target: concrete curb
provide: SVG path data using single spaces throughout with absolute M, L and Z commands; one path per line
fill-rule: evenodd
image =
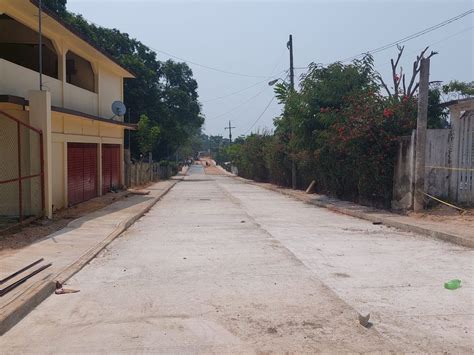
M 366 212 L 353 210 L 337 206 L 332 203 L 314 200 L 307 201 L 292 193 L 281 189 L 276 186 L 270 185 L 263 185 L 251 180 L 245 179 L 241 177 L 233 176 L 237 179 L 243 182 L 257 186 L 297 199 L 306 203 L 325 208 L 330 210 L 357 218 L 379 223 L 404 231 L 419 234 L 444 241 L 461 246 L 470 248 L 474 248 L 474 239 L 468 239 L 459 235 L 442 232 L 419 226 L 401 222 L 392 219 L 392 217 L 385 217 L 378 215 L 372 215 Z
M 0 336 L 4 334 L 14 326 L 32 310 L 53 293 L 55 290 L 56 281 L 65 282 L 78 272 L 92 260 L 99 253 L 116 238 L 125 231 L 147 212 L 173 188 L 182 179 L 175 179 L 167 188 L 133 216 L 119 223 L 115 230 L 108 235 L 101 241 L 91 248 L 75 261 L 56 274 L 50 274 L 41 280 L 36 282 L 18 297 L 5 306 L 0 315 Z

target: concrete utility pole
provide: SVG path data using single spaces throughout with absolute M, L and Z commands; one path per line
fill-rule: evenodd
M 419 94 L 418 97 L 418 114 L 417 119 L 416 142 L 415 169 L 414 196 L 413 207 L 415 212 L 424 210 L 424 200 L 425 170 L 426 139 L 427 129 L 428 104 L 429 84 L 430 58 L 422 58 L 420 64 Z
M 229 132 L 229 142 L 232 143 L 232 129 L 234 129 L 237 127 L 233 127 L 231 126 L 231 122 L 229 119 L 229 126 L 224 128 L 226 129 L 224 130 L 227 130 L 228 128 Z
M 290 85 L 291 91 L 294 91 L 294 74 L 293 53 L 293 43 L 292 36 L 290 33 L 289 38 L 289 40 L 287 44 L 290 54 L 290 69 L 289 73 L 290 77 Z M 293 158 L 291 162 L 292 168 L 292 188 L 296 190 L 296 164 Z M 293 124 L 294 118 L 290 116 L 290 122 L 291 132 L 293 135 L 294 127 L 294 122 Z

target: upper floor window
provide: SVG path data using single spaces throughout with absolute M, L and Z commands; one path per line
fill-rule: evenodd
M 37 32 L 6 15 L 2 14 L 0 17 L 0 57 L 6 60 L 35 71 L 39 72 L 39 36 Z M 51 40 L 43 35 L 43 49 L 42 53 L 43 65 L 43 74 L 58 79 L 58 56 L 54 46 Z
M 66 55 L 66 82 L 79 87 L 89 91 L 96 92 L 95 87 L 95 75 L 92 66 L 90 62 L 71 51 L 68 51 Z

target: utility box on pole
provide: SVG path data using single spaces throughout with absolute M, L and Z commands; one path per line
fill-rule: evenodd
M 414 196 L 413 207 L 415 212 L 424 210 L 424 197 L 425 175 L 425 164 L 426 144 L 427 126 L 428 106 L 429 84 L 430 58 L 422 58 L 420 64 L 419 94 L 418 99 L 418 113 L 417 120 L 416 141 L 415 169 Z

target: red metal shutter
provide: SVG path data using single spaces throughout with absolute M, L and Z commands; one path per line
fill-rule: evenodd
M 83 151 L 79 145 L 74 143 L 68 143 L 67 151 L 68 171 L 68 201 L 69 205 L 73 205 L 83 201 Z
M 68 143 L 67 153 L 68 165 L 68 202 L 70 206 L 87 200 L 97 196 L 97 144 L 72 143 Z
M 104 194 L 108 192 L 113 188 L 118 188 L 120 185 L 120 145 L 108 144 L 102 144 L 102 170 L 103 192 Z
M 84 200 L 88 200 L 97 196 L 97 174 L 98 176 L 97 167 L 97 144 L 85 144 L 84 147 Z

